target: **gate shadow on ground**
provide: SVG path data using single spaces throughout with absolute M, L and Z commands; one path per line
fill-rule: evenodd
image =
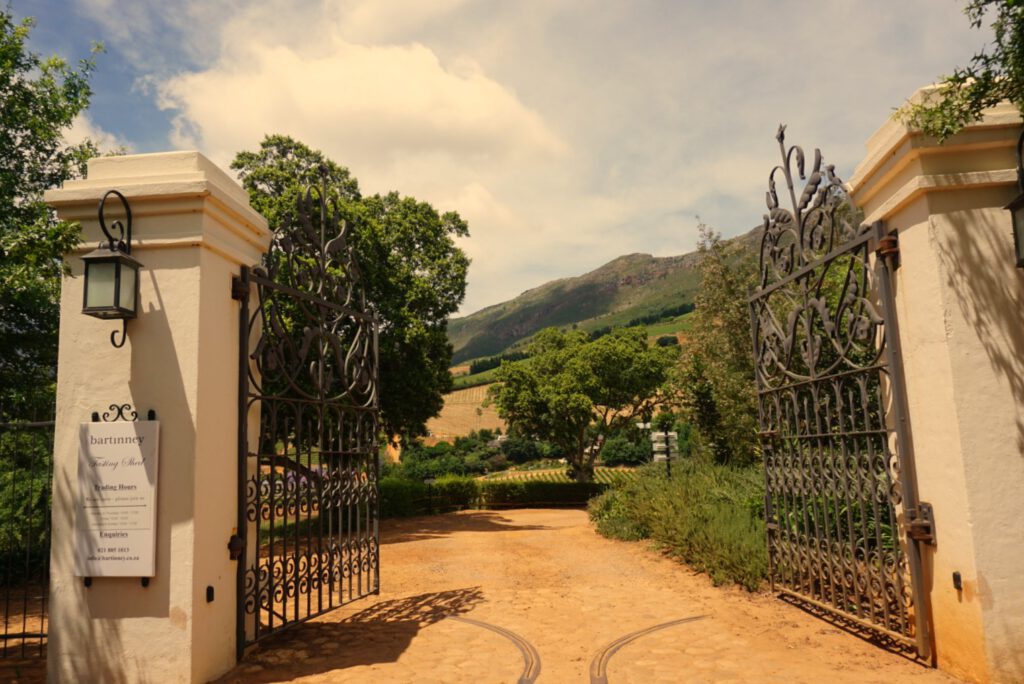
M 839 614 L 824 610 L 793 595 L 782 593 L 777 596 L 780 600 L 789 604 L 805 613 L 823 621 L 850 635 L 923 667 L 930 667 L 930 663 L 919 658 L 914 647 L 906 643 L 875 630 L 869 629 L 852 620 L 845 619 Z
M 0 659 L 0 682 L 14 682 L 18 684 L 46 684 L 46 659 L 45 654 L 41 657 L 29 658 L 22 658 Z
M 216 682 L 223 684 L 239 682 L 254 683 L 280 682 L 285 669 L 289 679 L 356 667 L 396 662 L 420 630 L 447 618 L 469 612 L 486 600 L 479 586 L 440 592 L 434 592 L 376 603 L 337 622 L 313 621 L 293 626 L 281 633 L 267 638 L 233 670 Z
M 452 534 L 462 532 L 506 532 L 548 530 L 553 528 L 542 525 L 528 525 L 514 524 L 512 520 L 498 513 L 487 511 L 475 511 L 465 514 L 449 514 L 392 520 L 386 521 L 382 527 L 380 541 L 381 545 L 426 540 L 446 537 Z

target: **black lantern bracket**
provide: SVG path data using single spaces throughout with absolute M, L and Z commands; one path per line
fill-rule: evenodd
M 99 225 L 106 239 L 92 252 L 82 257 L 85 267 L 85 280 L 83 313 L 94 317 L 123 321 L 120 333 L 116 330 L 110 335 L 111 344 L 116 348 L 122 347 L 127 339 L 127 320 L 137 316 L 139 283 L 138 274 L 141 264 L 132 255 L 132 214 L 129 202 L 120 191 L 112 189 L 106 192 L 99 202 L 98 211 Z M 108 225 L 106 213 L 107 202 L 112 196 L 119 200 L 125 213 L 124 221 L 118 218 Z
M 101 198 L 98 209 L 98 218 L 101 230 L 107 239 L 109 251 L 119 251 L 130 255 L 132 240 L 132 217 L 130 205 L 125 197 L 120 191 L 111 189 Z M 117 239 L 113 236 L 107 226 L 105 219 L 105 203 L 111 195 L 116 196 L 120 201 L 125 211 L 125 223 L 123 224 L 120 220 L 116 220 L 111 224 L 111 228 L 116 229 L 118 233 Z

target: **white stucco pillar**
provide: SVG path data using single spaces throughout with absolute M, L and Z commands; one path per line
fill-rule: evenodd
M 242 265 L 257 263 L 270 242 L 266 221 L 249 206 L 246 193 L 225 173 L 196 151 L 97 158 L 89 162 L 87 180 L 71 181 L 45 195 L 61 218 L 83 223 L 83 244 L 65 258 L 72 274 L 64 279 L 62 294 L 54 465 L 48 677 L 52 682 L 206 682 L 233 667 L 235 656 L 235 563 L 228 558 L 227 542 L 237 523 L 236 494 L 238 355 L 238 303 L 231 299 L 231 279 Z M 113 404 L 131 403 L 142 417 L 152 408 L 161 424 L 156 541 L 156 574 L 147 588 L 131 578 L 96 578 L 88 589 L 74 573 L 74 528 L 79 424 Z M 81 254 L 96 247 L 102 237 L 97 219 L 97 201 L 110 189 L 120 190 L 130 202 L 133 215 L 133 255 L 141 262 L 139 318 L 128 323 L 128 340 L 122 349 L 113 348 L 108 336 L 121 325 L 82 315 L 83 286 Z M 109 201 L 111 213 L 121 207 Z
M 936 544 L 925 553 L 925 583 L 934 623 L 934 649 L 939 667 L 974 682 L 1024 682 L 1024 528 L 1019 507 L 1024 495 L 1024 272 L 1016 268 L 1010 216 L 1003 208 L 1016 194 L 1015 145 L 1021 129 L 1021 114 L 1009 104 L 987 111 L 985 118 L 941 145 L 890 120 L 867 142 L 868 153 L 850 181 L 854 200 L 864 211 L 866 222 L 881 220 L 899 233 L 900 266 L 896 274 L 896 295 L 920 498 L 934 505 Z M 954 572 L 962 578 L 962 590 L 954 588 Z

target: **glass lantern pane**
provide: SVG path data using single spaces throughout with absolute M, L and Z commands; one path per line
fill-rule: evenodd
M 110 307 L 114 305 L 115 272 L 116 265 L 110 262 L 89 263 L 86 268 L 86 291 L 85 304 L 87 308 L 102 307 Z
M 137 273 L 133 268 L 122 266 L 121 270 L 119 306 L 124 309 L 135 310 L 136 282 Z

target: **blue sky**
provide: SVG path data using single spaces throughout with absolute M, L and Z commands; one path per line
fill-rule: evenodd
M 197 148 L 225 167 L 240 149 L 254 149 L 265 133 L 289 133 L 351 168 L 365 193 L 399 191 L 461 213 L 470 223 L 471 237 L 461 244 L 473 259 L 464 314 L 504 300 L 553 278 L 580 274 L 624 253 L 680 254 L 695 248 L 697 216 L 729 237 L 761 222 L 767 174 L 778 158 L 775 128 L 785 121 L 790 142 L 819 148 L 845 179 L 863 155 L 865 141 L 914 90 L 964 62 L 990 38 L 987 32 L 970 30 L 959 0 L 779 0 L 663 1 L 649 0 L 315 0 L 12 0 L 15 15 L 37 17 L 31 44 L 36 51 L 76 59 L 87 55 L 91 41 L 104 41 L 107 53 L 97 56 L 93 104 L 71 135 L 87 135 L 140 152 Z

